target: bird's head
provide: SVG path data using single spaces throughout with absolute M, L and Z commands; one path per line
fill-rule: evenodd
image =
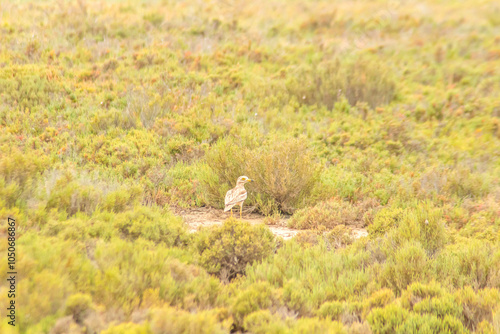
M 237 180 L 237 185 L 241 185 L 249 182 L 253 182 L 255 181 L 251 179 L 246 176 L 240 176 Z

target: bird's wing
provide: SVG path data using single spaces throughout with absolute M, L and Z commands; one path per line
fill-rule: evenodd
M 235 188 L 230 190 L 226 193 L 225 200 L 225 206 L 235 205 L 235 204 L 245 200 L 247 197 L 247 191 L 243 188 Z

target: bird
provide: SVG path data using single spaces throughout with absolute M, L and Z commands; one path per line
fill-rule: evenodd
M 243 184 L 250 182 L 255 182 L 246 176 L 240 176 L 236 182 L 236 187 L 227 191 L 225 198 L 225 207 L 224 212 L 231 210 L 231 218 L 233 214 L 232 208 L 236 205 L 240 205 L 240 220 L 242 216 L 242 210 L 243 202 L 247 197 L 247 192 Z

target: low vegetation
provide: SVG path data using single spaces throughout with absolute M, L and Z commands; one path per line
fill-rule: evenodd
M 345 1 L 265 1 L 225 3 L 218 0 L 201 2 L 155 1 L 46 1 L 14 0 L 0 4 L 0 238 L 7 237 L 7 216 L 17 219 L 16 258 L 16 328 L 0 321 L 1 334 L 75 333 L 142 334 L 183 333 L 500 333 L 500 73 L 499 4 L 494 1 Z M 244 215 L 250 211 L 262 214 L 269 225 L 287 217 L 288 227 L 302 230 L 291 240 L 276 239 L 266 225 L 254 226 L 235 218 L 193 234 L 176 212 L 202 207 L 222 209 L 224 196 L 241 174 L 257 181 L 248 184 Z M 0 260 L 0 309 L 8 308 L 7 263 Z M 1 242 L 0 253 L 6 259 L 7 243 Z M 358 228 L 369 234 L 357 239 Z

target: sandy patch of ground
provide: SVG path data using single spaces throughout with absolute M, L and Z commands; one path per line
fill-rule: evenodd
M 209 208 L 198 208 L 194 209 L 176 210 L 176 214 L 182 217 L 189 227 L 190 232 L 196 232 L 198 229 L 215 225 L 221 225 L 223 221 L 230 217 L 230 213 L 225 213 L 221 210 Z M 287 218 L 282 218 L 277 224 L 271 225 L 267 225 L 268 227 L 275 236 L 279 236 L 286 240 L 290 239 L 303 230 L 292 229 L 287 227 Z M 243 212 L 242 219 L 252 224 L 259 224 L 264 223 L 264 216 L 254 213 Z M 354 228 L 353 233 L 356 238 L 367 236 L 368 232 L 364 229 L 360 228 Z M 235 218 L 239 218 L 239 212 L 234 214 Z

